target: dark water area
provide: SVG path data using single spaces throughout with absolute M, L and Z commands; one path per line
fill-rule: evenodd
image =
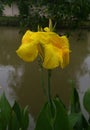
M 41 85 L 41 77 L 39 65 L 37 60 L 32 63 L 26 63 L 19 58 L 16 53 L 16 49 L 18 48 L 21 43 L 21 34 L 19 34 L 19 29 L 15 27 L 0 27 L 0 95 L 3 91 L 5 92 L 7 97 L 12 104 L 14 100 L 17 100 L 23 107 L 27 105 L 29 105 L 31 115 L 35 118 L 37 117 L 38 113 L 46 100 L 45 95 L 44 97 L 43 91 Z M 73 31 L 69 31 L 71 34 L 69 38 L 70 42 L 70 47 L 71 51 L 70 56 L 70 63 L 65 69 L 57 68 L 52 71 L 52 95 L 53 97 L 57 95 L 61 98 L 66 105 L 67 107 L 69 104 L 71 86 L 69 80 L 74 80 L 78 91 L 79 93 L 82 109 L 83 110 L 86 116 L 87 113 L 85 112 L 82 103 L 82 99 L 85 92 L 90 86 L 90 31 L 86 30 L 77 30 Z M 47 71 L 45 70 L 44 69 L 45 85 L 47 85 Z M 66 31 L 60 31 L 63 33 Z

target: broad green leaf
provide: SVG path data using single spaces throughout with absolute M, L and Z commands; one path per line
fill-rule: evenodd
M 88 124 L 86 120 L 82 114 L 81 112 L 77 113 L 73 113 L 69 115 L 69 120 L 70 126 L 71 128 L 75 128 L 76 126 L 77 130 L 80 129 L 85 128 L 89 125 Z
M 7 99 L 6 98 L 5 94 L 3 93 L 0 99 L 0 127 L 2 127 L 2 130 L 5 130 L 7 127 L 10 121 L 11 117 L 11 107 Z
M 11 121 L 8 127 L 8 130 L 19 130 L 20 127 L 19 124 L 16 113 L 13 111 L 12 112 L 12 116 Z
M 39 115 L 37 121 L 35 130 L 70 130 L 69 126 L 69 122 L 68 118 L 67 113 L 64 107 L 58 98 L 55 98 L 53 101 L 53 102 L 55 106 L 56 112 L 54 120 L 54 121 L 53 123 L 50 115 L 50 108 L 48 102 L 46 102 Z
M 87 122 L 81 112 L 79 116 L 78 115 L 78 120 L 75 126 L 75 129 L 78 130 L 82 130 L 87 128 L 88 127 L 88 123 Z
M 20 108 L 19 104 L 15 101 L 13 108 L 13 110 L 16 115 L 15 119 L 14 120 L 18 121 L 14 123 L 13 121 L 13 125 L 14 124 L 18 122 L 19 128 L 21 128 L 23 130 L 27 130 L 29 123 L 29 116 L 28 109 L 27 105 L 24 109 Z
M 88 130 L 90 130 L 90 124 L 87 129 Z
M 35 130 L 43 130 L 41 129 L 46 130 L 52 130 L 52 128 L 50 124 L 50 121 L 49 120 L 52 120 L 50 119 L 48 120 L 48 114 L 49 114 L 48 107 L 48 103 L 45 103 L 44 106 L 41 111 L 39 116 L 38 117 L 36 124 L 36 126 Z
M 88 89 L 85 93 L 83 99 L 83 103 L 85 108 L 90 115 L 90 89 Z
M 73 113 L 69 115 L 69 120 L 71 128 L 76 128 L 76 130 L 80 130 L 88 127 L 88 123 L 84 117 L 81 112 L 77 113 Z
M 17 119 L 19 123 L 20 127 L 22 123 L 21 122 L 22 118 L 21 117 L 21 112 L 22 112 L 20 107 L 18 103 L 17 104 L 16 100 L 13 106 L 13 108 L 12 108 L 15 113 L 17 117 Z
M 69 120 L 71 128 L 73 128 L 76 124 L 78 121 L 80 113 L 74 113 L 69 115 Z
M 23 109 L 22 114 L 22 130 L 26 130 L 28 128 L 29 122 L 29 115 L 28 106 L 27 106 Z
M 70 130 L 69 122 L 66 109 L 64 107 L 60 101 L 59 98 L 56 98 L 54 101 L 56 106 L 56 110 L 57 114 L 56 112 L 55 126 L 55 130 Z
M 0 122 L 0 130 L 3 130 L 2 122 Z
M 70 101 L 71 107 L 70 112 L 73 113 L 77 113 L 81 111 L 80 104 L 79 96 L 77 91 L 76 88 L 74 81 L 71 80 L 70 82 L 71 86 L 71 96 Z

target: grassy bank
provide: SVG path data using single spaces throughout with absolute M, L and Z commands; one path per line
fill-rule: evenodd
M 12 17 L 11 16 L 9 17 L 1 16 L 0 19 L 0 26 L 19 26 L 19 17 L 14 17 L 16 16 Z
M 0 16 L 0 26 L 20 26 L 20 21 L 19 17 L 13 16 L 15 17 L 10 16 L 8 17 L 4 16 Z M 67 25 L 64 20 L 63 24 L 60 24 L 59 26 L 59 24 L 55 27 L 60 28 L 67 28 L 65 29 L 69 28 L 72 29 L 73 28 L 77 28 L 90 29 L 90 20 L 86 20 L 88 21 L 82 21 L 81 23 L 81 21 L 77 23 L 72 24 L 72 25 L 67 23 Z M 32 28 L 32 25 L 31 23 L 31 28 Z M 30 22 L 33 23 L 32 21 Z

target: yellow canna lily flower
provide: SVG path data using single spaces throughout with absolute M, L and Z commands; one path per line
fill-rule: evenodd
M 38 53 L 37 45 L 39 41 L 38 40 L 39 37 L 36 36 L 38 35 L 34 32 L 32 32 L 28 30 L 25 34 L 22 39 L 22 43 L 18 50 L 16 51 L 19 57 L 23 59 L 24 61 L 31 62 L 37 57 Z
M 61 36 L 61 37 L 56 34 L 50 36 L 48 44 L 45 44 L 44 49 L 45 56 L 44 59 L 43 65 L 45 68 L 52 69 L 59 66 L 60 65 L 63 69 L 68 63 L 69 65 L 69 51 L 70 53 L 69 47 L 69 43 L 67 38 L 65 37 L 67 36 Z
M 61 68 L 64 68 L 68 63 L 69 65 L 69 52 L 70 52 L 69 48 L 69 44 L 68 40 L 66 36 L 60 36 L 57 34 L 53 32 L 52 33 L 48 27 L 47 27 L 43 29 L 47 32 L 40 32 L 42 31 L 35 32 L 29 31 L 31 30 L 26 31 L 26 32 L 22 39 L 22 43 L 18 50 L 16 51 L 19 57 L 23 59 L 24 61 L 31 62 L 35 60 L 38 55 L 40 55 L 42 57 L 43 67 L 47 69 L 51 69 L 55 68 L 59 66 L 61 66 Z

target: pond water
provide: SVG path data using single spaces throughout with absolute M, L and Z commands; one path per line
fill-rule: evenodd
M 26 63 L 21 60 L 17 55 L 15 51 L 19 46 L 21 43 L 21 34 L 19 34 L 19 29 L 14 27 L 0 27 L 0 77 L 0 95 L 4 90 L 5 92 L 7 97 L 11 103 L 12 103 L 15 98 L 22 106 L 30 105 L 29 106 L 31 115 L 36 118 L 43 104 L 46 99 L 43 93 L 43 91 L 41 85 L 40 69 L 37 60 L 35 62 L 31 63 Z M 70 80 L 74 80 L 80 96 L 80 100 L 82 101 L 83 95 L 87 88 L 90 87 L 90 31 L 86 30 L 75 30 L 77 31 L 72 31 L 70 37 L 69 36 L 70 42 L 70 48 L 72 51 L 70 54 L 70 63 L 65 69 L 57 68 L 52 71 L 52 96 L 59 95 L 60 97 L 68 107 L 70 95 Z M 44 71 L 44 77 L 48 78 L 47 77 L 47 73 L 45 69 Z M 47 80 L 48 79 L 45 79 L 45 84 Z M 64 32 L 66 31 L 62 31 L 62 33 Z M 83 105 L 82 107 L 82 111 L 83 109 Z

